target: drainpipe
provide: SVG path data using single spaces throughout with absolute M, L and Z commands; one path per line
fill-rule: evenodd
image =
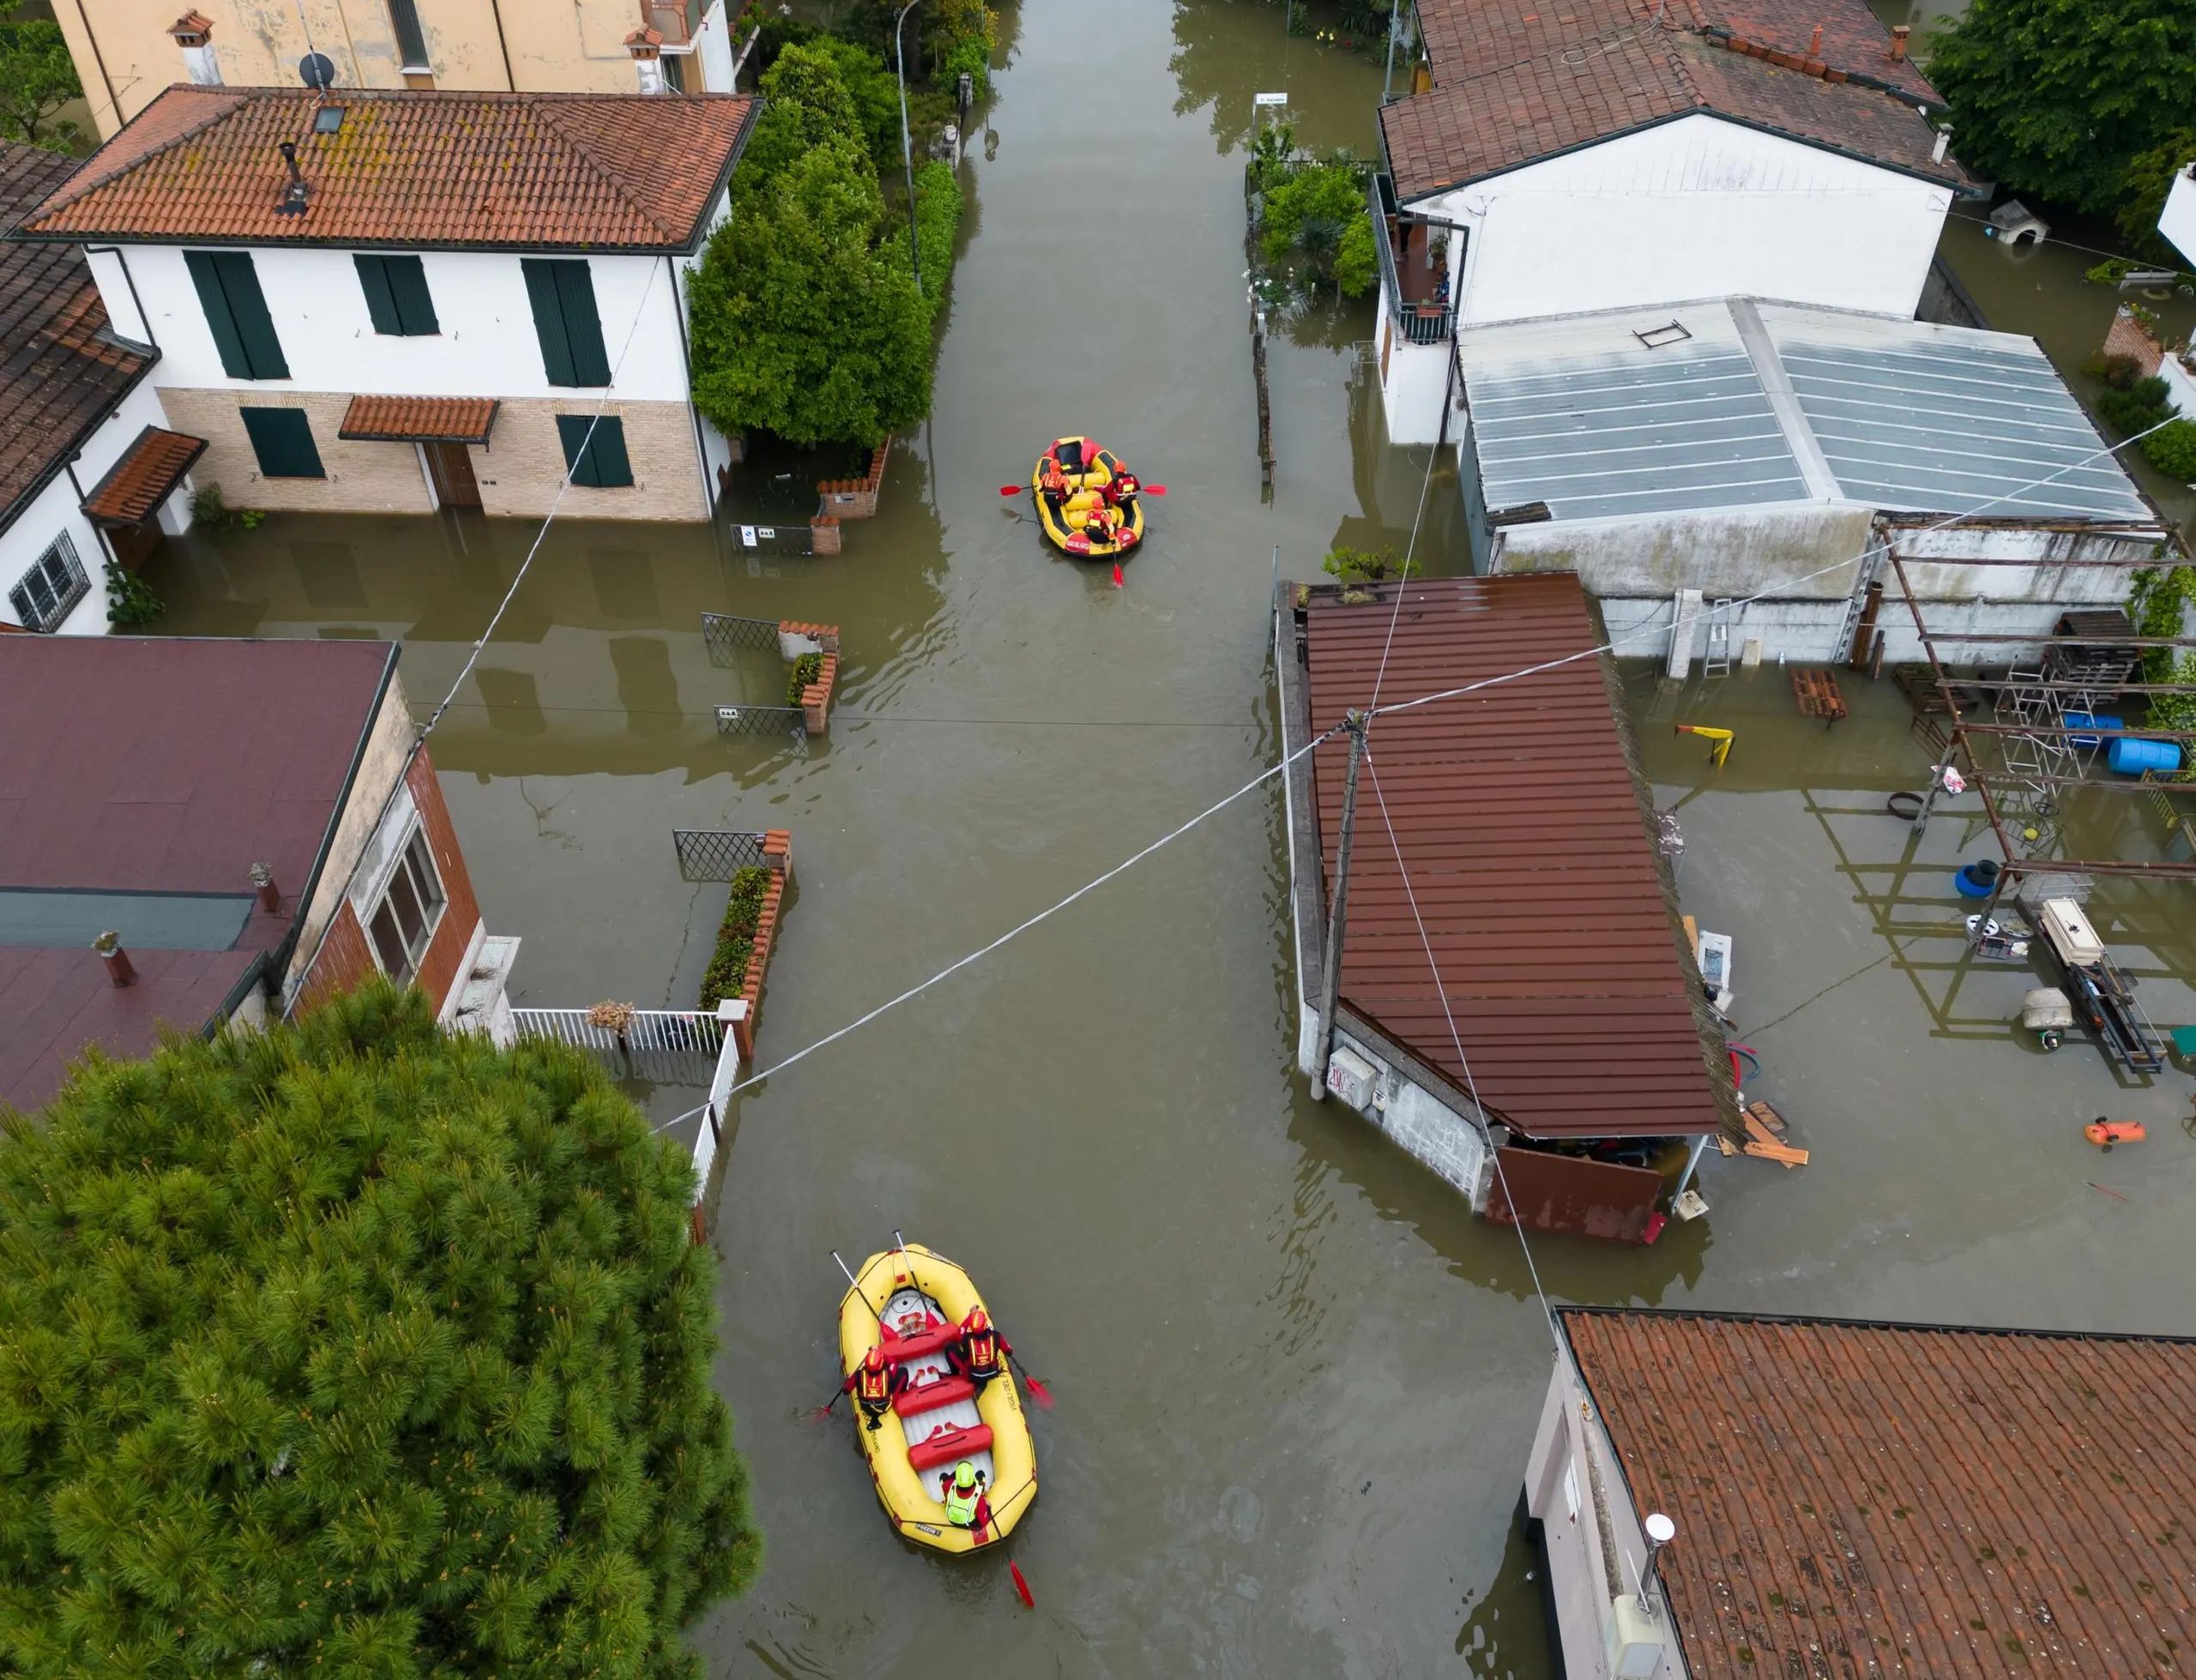
M 509 53 L 504 23 L 500 10 L 500 0 L 490 0 L 492 13 L 498 41 L 499 51 L 506 75 L 508 90 L 515 93 L 516 88 Z
M 1340 962 L 1345 931 L 1346 906 L 1358 784 L 1370 720 L 1364 712 L 1352 710 L 1346 717 L 1344 726 L 1351 739 L 1337 845 L 1336 866 L 1326 940 L 1321 1001 L 1314 1043 L 1313 1099 L 1324 1101 L 1327 1096 L 1326 1071 L 1331 1051 L 1333 1022 L 1338 998 Z
M 124 120 L 100 48 L 91 27 L 83 0 L 76 0 L 75 9 L 106 93 L 109 109 L 119 127 Z

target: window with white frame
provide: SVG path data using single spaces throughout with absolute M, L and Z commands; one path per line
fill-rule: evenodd
M 376 906 L 364 919 L 377 961 L 393 983 L 401 987 L 413 981 L 447 903 L 424 831 L 415 828 L 396 861 Z
M 89 590 L 88 580 L 68 533 L 62 532 L 11 590 L 9 597 L 21 625 L 39 633 L 55 631 Z

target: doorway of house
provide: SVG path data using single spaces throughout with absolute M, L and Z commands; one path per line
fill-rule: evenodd
M 460 443 L 431 441 L 422 445 L 439 503 L 446 507 L 480 509 L 483 503 L 467 444 Z

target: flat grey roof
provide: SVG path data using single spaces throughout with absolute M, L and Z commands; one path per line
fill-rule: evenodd
M 1656 310 L 1462 330 L 1457 340 L 1482 494 L 1491 513 L 1544 503 L 1557 521 L 1813 502 L 1920 514 L 2153 521 L 2154 515 L 2038 346 L 2021 336 L 1740 299 L 1722 299 Z

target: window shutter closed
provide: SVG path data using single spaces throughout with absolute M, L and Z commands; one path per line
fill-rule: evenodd
M 630 487 L 633 479 L 619 417 L 606 416 L 581 415 L 557 416 L 560 440 L 574 486 L 605 488 Z
M 382 257 L 359 254 L 353 258 L 376 334 L 401 335 L 403 329 Z
M 226 370 L 232 377 L 252 379 L 287 379 L 290 375 L 249 253 L 188 251 L 184 256 Z
M 420 259 L 416 256 L 356 255 L 354 259 L 376 334 L 385 335 L 422 336 L 437 334 L 439 329 Z
M 240 412 L 263 476 L 270 478 L 324 478 L 325 473 L 305 412 L 299 408 L 241 407 Z
M 588 264 L 585 261 L 523 259 L 522 265 L 549 384 L 600 388 L 612 381 Z

